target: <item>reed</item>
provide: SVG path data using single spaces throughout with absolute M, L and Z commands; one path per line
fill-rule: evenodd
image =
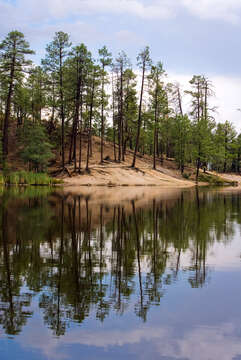
M 23 171 L 18 171 L 16 172 L 11 172 L 1 173 L 0 176 L 0 185 L 28 185 L 39 186 L 37 185 L 43 186 L 41 185 L 50 186 L 55 185 L 63 183 L 60 179 L 51 178 L 48 174 L 44 173 L 38 173 Z

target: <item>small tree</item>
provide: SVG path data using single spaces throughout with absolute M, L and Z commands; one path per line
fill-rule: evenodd
M 33 170 L 37 172 L 43 172 L 46 168 L 50 159 L 52 159 L 54 156 L 51 150 L 52 146 L 48 141 L 48 137 L 46 133 L 45 129 L 42 125 L 35 123 L 25 122 L 24 126 L 19 130 L 19 150 L 20 156 L 24 162 L 29 164 L 29 170 Z

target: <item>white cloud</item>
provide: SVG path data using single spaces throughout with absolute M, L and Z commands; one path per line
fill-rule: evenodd
M 56 6 L 58 9 L 58 15 L 61 16 L 66 15 L 72 8 L 79 13 L 85 14 L 101 12 L 102 13 L 127 14 L 137 16 L 143 18 L 163 18 L 171 16 L 173 13 L 173 4 L 175 4 L 175 0 L 166 0 L 152 1 L 146 6 L 143 1 L 137 0 L 101 0 L 103 1 L 95 0 L 82 0 L 78 1 L 74 0 L 70 0 L 67 2 L 63 2 L 59 0 L 55 0 L 50 2 L 53 15 L 56 14 Z
M 106 14 L 129 15 L 145 19 L 164 19 L 176 16 L 183 9 L 187 11 L 193 15 L 201 18 L 210 19 L 216 18 L 232 22 L 236 22 L 240 19 L 241 1 L 239 0 L 159 0 L 152 0 L 148 1 L 140 0 L 72 0 L 65 1 L 59 0 L 43 0 L 40 2 L 37 0 L 17 0 L 15 4 L 6 3 L 6 0 L 0 0 L 0 12 L 4 17 L 9 14 L 10 18 L 18 18 L 18 21 L 23 22 L 27 20 L 34 22 L 48 21 L 50 19 L 60 19 L 69 16 L 79 16 L 95 14 Z
M 181 0 L 182 4 L 188 11 L 197 16 L 201 18 L 208 19 L 220 19 L 233 22 L 233 23 L 237 23 L 240 18 L 241 2 L 240 0 L 185 0 Z
M 121 48 L 127 44 L 133 45 L 137 45 L 140 47 L 144 47 L 146 43 L 145 39 L 142 39 L 144 38 L 137 35 L 137 34 L 131 31 L 127 30 L 119 30 L 115 35 L 118 42 L 119 49 L 120 48 Z
M 18 17 L 21 22 L 27 18 L 32 22 L 47 21 L 50 19 L 58 19 L 65 18 L 68 16 L 80 16 L 92 14 L 128 14 L 147 19 L 155 19 L 168 18 L 174 15 L 175 12 L 176 0 L 151 0 L 147 6 L 142 0 L 71 0 L 67 1 L 57 0 L 43 0 L 40 2 L 37 0 L 17 0 L 15 5 L 7 3 L 5 0 L 0 0 L 0 8 L 2 16 L 11 15 Z
M 238 131 L 241 131 L 241 114 L 238 110 L 241 106 L 241 77 L 217 76 L 209 77 L 213 85 L 213 89 L 216 95 L 210 99 L 211 106 L 216 106 L 217 110 L 214 116 L 217 122 L 224 122 L 227 120 L 233 123 L 233 124 Z M 185 91 L 190 88 L 189 81 L 192 77 L 192 74 L 188 75 L 179 74 L 173 73 L 169 73 L 169 81 L 177 81 L 181 86 Z M 188 110 L 189 100 L 188 96 L 185 96 L 184 99 L 185 109 Z
M 154 326 L 142 325 L 120 331 L 116 327 L 111 330 L 106 329 L 97 325 L 96 329 L 80 329 L 71 330 L 63 337 L 58 340 L 51 337 L 49 333 L 44 327 L 35 325 L 32 330 L 25 335 L 21 335 L 16 339 L 24 348 L 33 349 L 38 351 L 48 359 L 64 360 L 69 358 L 67 349 L 74 345 L 81 345 L 103 349 L 108 352 L 109 348 L 127 346 L 131 347 L 131 353 L 137 358 L 141 358 L 145 359 L 155 355 L 164 356 L 168 358 L 200 360 L 207 359 L 214 360 L 216 359 L 229 360 L 241 353 L 241 348 L 240 339 L 237 335 L 239 332 L 239 323 L 235 324 L 231 322 L 221 323 L 216 326 L 199 326 L 183 329 L 182 334 L 178 336 L 174 327 L 162 326 Z M 141 347 L 143 341 L 151 346 Z

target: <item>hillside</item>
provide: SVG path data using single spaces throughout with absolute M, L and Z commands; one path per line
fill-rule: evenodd
M 131 168 L 133 153 L 131 150 L 127 150 L 125 160 L 120 163 L 114 161 L 114 157 L 113 144 L 109 142 L 105 142 L 104 149 L 104 156 L 105 160 L 103 164 L 100 164 L 100 138 L 96 137 L 93 137 L 92 144 L 92 154 L 89 164 L 89 171 L 85 171 L 86 153 L 87 146 L 86 139 L 83 139 L 82 162 L 82 169 L 80 174 L 74 173 L 74 165 L 72 164 L 66 166 L 67 171 L 58 174 L 57 177 L 62 178 L 67 186 L 101 186 L 105 185 L 112 186 L 152 186 L 175 187 L 190 187 L 195 185 L 194 181 L 186 180 L 183 178 L 178 170 L 174 161 L 164 159 L 162 166 L 158 160 L 157 163 L 157 170 L 152 170 L 152 158 L 147 155 L 138 155 L 135 169 Z M 58 155 L 56 164 L 49 169 L 51 174 L 55 174 L 60 164 L 60 157 Z M 79 154 L 77 150 L 77 159 L 79 158 Z M 66 148 L 66 154 L 68 154 L 68 148 Z
M 67 161 L 69 154 L 69 142 L 67 139 L 65 150 L 65 160 L 66 162 L 65 171 L 62 171 L 61 162 L 61 157 L 59 151 L 55 151 L 55 157 L 52 161 L 48 169 L 49 175 L 63 180 L 64 184 L 69 187 L 88 186 L 160 186 L 166 188 L 182 188 L 195 186 L 195 169 L 190 167 L 186 168 L 184 172 L 189 179 L 184 179 L 177 167 L 175 160 L 164 158 L 163 162 L 157 159 L 156 165 L 156 170 L 153 170 L 153 160 L 151 156 L 138 154 L 135 168 L 131 167 L 134 151 L 127 149 L 125 157 L 125 161 L 119 162 L 114 161 L 114 154 L 113 143 L 105 141 L 104 146 L 104 163 L 100 164 L 100 137 L 92 136 L 92 155 L 89 160 L 89 171 L 85 170 L 86 166 L 87 148 L 87 138 L 83 133 L 82 140 L 82 160 L 80 173 L 74 171 L 74 166 L 73 161 L 70 165 Z M 23 163 L 18 154 L 17 139 L 16 135 L 17 129 L 15 122 L 11 124 L 9 136 L 9 144 L 8 167 L 10 171 L 28 170 L 28 165 Z M 226 183 L 231 182 L 241 183 L 238 174 L 235 178 L 230 175 L 223 174 L 222 177 Z M 77 159 L 79 159 L 79 151 L 77 145 Z M 200 184 L 205 184 L 205 177 Z M 200 176 L 207 175 L 200 172 Z M 79 144 L 79 138 L 77 138 L 77 144 Z M 116 145 L 116 155 L 118 150 Z

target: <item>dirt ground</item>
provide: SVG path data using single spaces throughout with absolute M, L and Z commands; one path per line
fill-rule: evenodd
M 105 142 L 104 151 L 104 164 L 100 164 L 100 139 L 97 137 L 93 137 L 92 148 L 92 154 L 89 165 L 89 171 L 84 170 L 86 163 L 86 141 L 83 141 L 82 164 L 81 174 L 74 173 L 74 168 L 73 164 L 66 166 L 71 177 L 66 173 L 59 176 L 63 179 L 66 186 L 112 186 L 160 186 L 168 188 L 182 188 L 191 187 L 195 185 L 194 181 L 185 180 L 177 169 L 174 160 L 164 160 L 163 164 L 157 161 L 157 170 L 152 170 L 152 158 L 147 155 L 143 156 L 139 154 L 137 158 L 135 170 L 131 167 L 133 152 L 128 149 L 125 157 L 125 161 L 118 163 L 114 161 L 113 143 Z M 68 150 L 66 150 L 66 157 L 67 159 Z M 79 155 L 77 150 L 77 160 Z

